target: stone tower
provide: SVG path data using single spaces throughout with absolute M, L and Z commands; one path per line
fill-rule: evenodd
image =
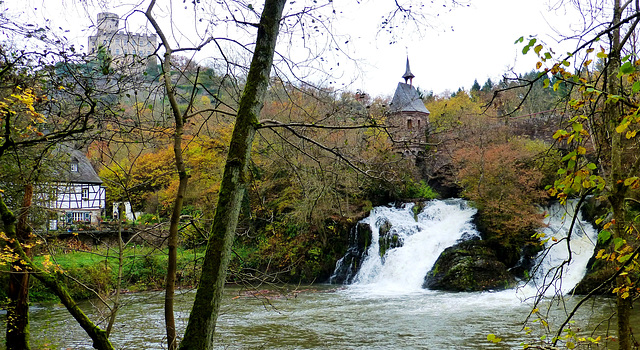
M 140 73 L 148 66 L 153 66 L 157 64 L 155 54 L 157 47 L 157 36 L 154 34 L 145 34 L 131 33 L 119 30 L 119 16 L 114 13 L 103 12 L 97 15 L 97 29 L 94 35 L 88 36 L 88 55 L 96 54 L 102 46 L 107 51 L 112 58 L 114 66 L 126 67 L 136 72 Z
M 406 71 L 402 77 L 406 82 L 399 82 L 388 110 L 389 114 L 387 123 L 391 126 L 390 134 L 394 143 L 394 148 L 403 154 L 416 156 L 420 152 L 424 151 L 426 145 L 429 120 L 429 112 L 422 101 L 416 88 L 412 86 L 412 81 L 415 76 L 410 71 L 409 59 L 407 57 L 406 66 Z
M 105 34 L 114 33 L 118 31 L 119 20 L 119 16 L 117 14 L 113 13 L 104 12 L 97 15 L 97 23 L 98 35 Z

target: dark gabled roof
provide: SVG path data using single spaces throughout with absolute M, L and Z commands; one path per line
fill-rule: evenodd
M 430 113 L 420 98 L 418 93 L 416 89 L 409 84 L 404 83 L 400 82 L 395 92 L 394 96 L 390 105 L 390 110 L 392 113 L 403 112 L 420 112 L 428 114 Z
M 55 167 L 55 171 L 57 178 L 53 179 L 59 182 L 79 183 L 102 184 L 103 182 L 97 174 L 86 155 L 82 152 L 66 145 L 59 145 L 53 153 L 58 163 Z M 72 171 L 72 164 L 77 164 L 77 171 Z

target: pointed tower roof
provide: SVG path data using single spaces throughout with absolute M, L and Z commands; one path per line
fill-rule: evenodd
M 429 110 L 426 108 L 417 91 L 414 87 L 408 84 L 399 82 L 391 103 L 389 107 L 392 113 L 413 112 L 418 112 L 430 114 Z
M 405 79 L 405 83 L 399 82 L 389 108 L 392 113 L 413 112 L 418 112 L 430 114 L 428 110 L 421 99 L 419 94 L 415 87 L 412 86 L 412 80 L 415 76 L 410 72 L 409 60 L 407 57 L 406 66 L 406 71 L 403 77 Z
M 403 78 L 404 78 L 406 84 L 409 81 L 410 84 L 412 84 L 412 80 L 415 76 L 411 73 L 410 69 L 409 60 L 407 56 L 406 65 L 406 71 L 402 77 Z

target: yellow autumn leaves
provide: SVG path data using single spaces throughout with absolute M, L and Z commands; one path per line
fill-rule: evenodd
M 12 128 L 20 137 L 25 138 L 34 135 L 42 136 L 39 126 L 46 123 L 46 117 L 42 114 L 36 111 L 35 104 L 42 99 L 46 99 L 46 97 L 39 97 L 35 94 L 34 90 L 30 88 L 24 89 L 17 87 L 15 92 L 0 100 L 0 123 L 4 124 L 3 127 L 7 127 L 5 123 L 9 123 Z
M 0 240 L 10 244 L 4 244 L 0 252 L 0 266 L 11 266 L 16 271 L 29 270 L 27 262 L 21 259 L 19 254 L 11 245 L 16 241 L 12 238 L 8 237 L 5 232 L 0 231 Z M 40 268 L 47 272 L 63 272 L 62 268 L 56 263 L 52 261 L 49 254 L 42 256 L 42 259 Z M 29 249 L 34 247 L 38 244 L 42 244 L 41 240 L 34 243 L 22 243 L 21 245 L 23 249 Z

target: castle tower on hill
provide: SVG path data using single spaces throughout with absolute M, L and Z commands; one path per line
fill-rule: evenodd
M 151 65 L 157 65 L 156 60 L 153 54 L 157 47 L 157 38 L 155 34 L 138 34 L 125 32 L 119 30 L 119 16 L 114 13 L 103 12 L 97 15 L 97 29 L 96 34 L 88 37 L 88 54 L 96 54 L 101 47 L 104 47 L 113 59 L 114 63 L 121 65 L 137 62 L 146 61 L 145 65 L 138 65 L 138 69 L 144 69 L 146 65 Z
M 422 101 L 416 88 L 412 85 L 412 81 L 415 76 L 410 71 L 409 59 L 407 57 L 406 66 L 406 70 L 403 76 L 405 83 L 399 82 L 388 110 L 389 114 L 388 123 L 392 128 L 390 134 L 394 142 L 394 146 L 398 152 L 408 155 L 416 156 L 420 152 L 424 151 L 426 145 L 429 120 L 428 118 L 430 113 Z

